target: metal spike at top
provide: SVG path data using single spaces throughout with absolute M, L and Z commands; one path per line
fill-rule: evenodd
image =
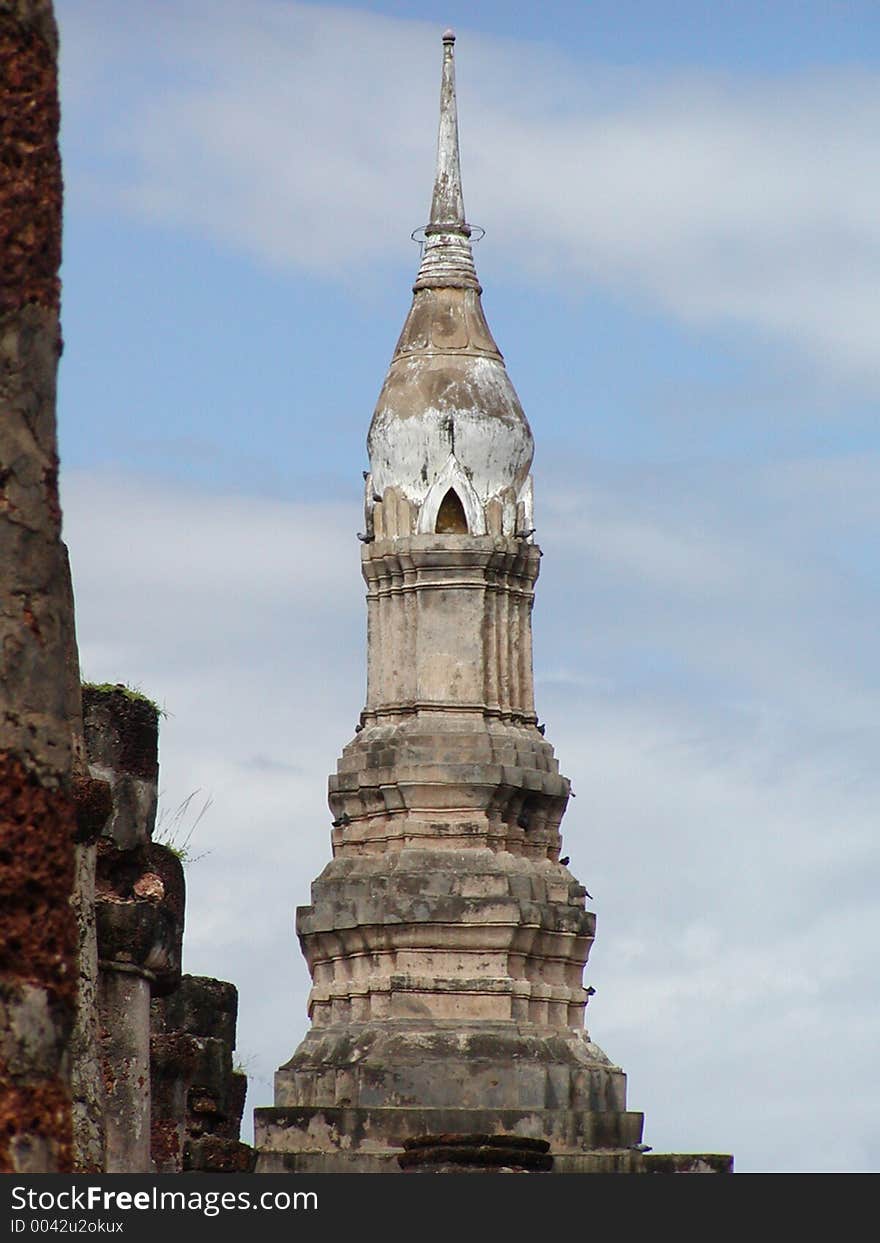
M 422 261 L 414 288 L 461 286 L 479 289 L 470 242 L 472 230 L 465 220 L 461 179 L 454 59 L 455 33 L 449 29 L 442 35 L 443 55 L 436 171 L 429 222 L 423 229 L 424 247 Z

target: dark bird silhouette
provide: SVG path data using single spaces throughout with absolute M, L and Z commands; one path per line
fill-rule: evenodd
M 588 996 L 593 996 L 596 992 L 596 988 L 590 986 L 585 990 Z
M 570 862 L 570 856 L 564 856 L 559 859 L 559 863 L 563 866 L 567 866 Z

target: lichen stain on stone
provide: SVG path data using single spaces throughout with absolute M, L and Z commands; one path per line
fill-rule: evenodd
M 132 885 L 133 896 L 155 903 L 161 902 L 165 895 L 165 887 L 160 877 L 154 873 L 150 872 L 144 874 Z

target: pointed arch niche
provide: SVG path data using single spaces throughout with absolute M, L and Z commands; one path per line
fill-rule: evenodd
M 483 508 L 472 484 L 455 457 L 451 453 L 423 501 L 419 515 L 418 530 L 419 534 L 452 533 L 482 535 L 486 533 L 486 522 Z
M 468 534 L 467 520 L 463 506 L 454 488 L 450 488 L 446 493 L 439 507 L 435 527 L 435 533 L 442 534 L 452 533 L 461 534 Z

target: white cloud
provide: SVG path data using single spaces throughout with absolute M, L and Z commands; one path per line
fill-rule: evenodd
M 880 181 L 873 152 L 880 116 L 880 77 L 859 69 L 755 79 L 691 74 L 665 78 L 574 63 L 565 54 L 461 31 L 458 49 L 466 198 L 472 216 L 491 227 L 493 246 L 504 248 L 505 267 L 537 281 L 598 283 L 700 327 L 742 327 L 758 338 L 795 349 L 801 365 L 875 390 L 880 380 L 874 336 L 880 265 Z M 273 265 L 303 267 L 353 281 L 367 269 L 401 256 L 401 239 L 425 217 L 429 196 L 439 60 L 435 26 L 321 5 L 191 1 L 179 4 L 80 7 L 60 4 L 73 194 L 219 240 Z

